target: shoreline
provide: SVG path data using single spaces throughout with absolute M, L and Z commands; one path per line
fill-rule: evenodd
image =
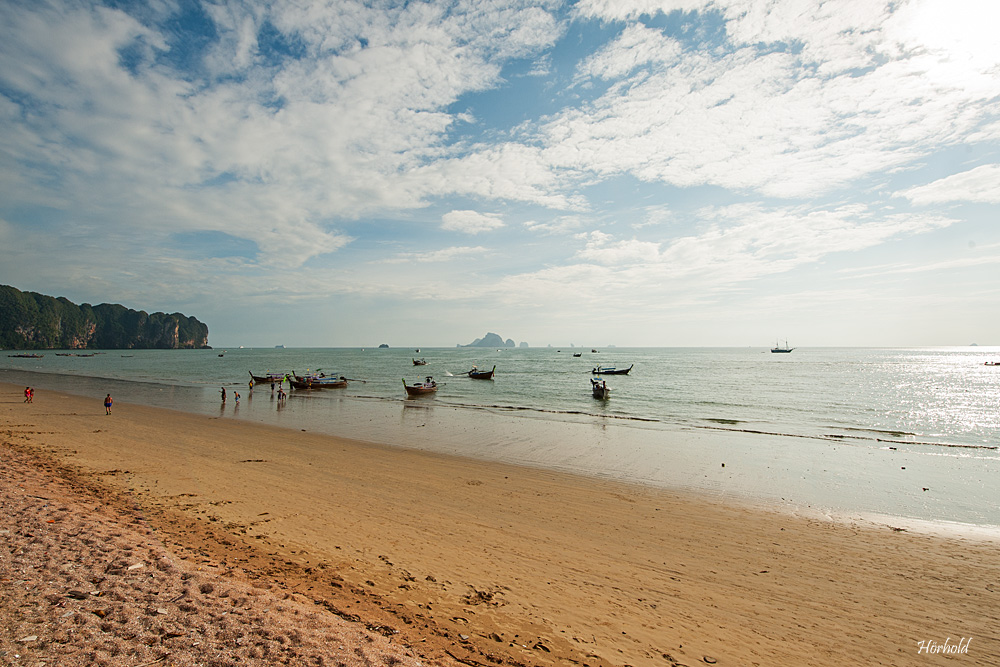
M 267 391 L 245 394 L 242 404 L 220 404 L 216 390 L 44 374 L 38 386 L 57 390 L 64 381 L 72 394 L 83 395 L 106 390 L 144 405 L 172 408 L 193 415 L 314 432 L 482 460 L 554 470 L 593 478 L 686 492 L 727 501 L 808 514 L 874 518 L 876 522 L 904 522 L 913 528 L 929 522 L 938 530 L 971 526 L 971 532 L 1000 534 L 1000 509 L 992 497 L 990 480 L 1000 473 L 1000 460 L 995 451 L 955 449 L 945 451 L 895 443 L 816 440 L 806 437 L 674 425 L 635 423 L 570 414 L 556 417 L 500 408 L 462 407 L 435 400 L 384 400 L 334 394 L 291 394 L 287 402 L 277 406 Z
M 875 657 L 887 664 L 913 665 L 919 641 L 972 636 L 969 658 L 980 664 L 1000 664 L 1000 643 L 993 630 L 1000 619 L 996 588 L 1000 573 L 994 544 L 951 537 L 937 537 L 861 522 L 840 522 L 762 510 L 690 494 L 501 463 L 483 461 L 116 402 L 113 416 L 105 416 L 100 400 L 45 391 L 23 406 L 16 386 L 0 385 L 5 445 L 57 462 L 54 474 L 83 489 L 111 491 L 137 510 L 163 544 L 193 563 L 202 561 L 233 575 L 269 581 L 334 616 L 389 629 L 393 641 L 430 658 L 478 664 L 539 665 L 574 663 L 591 667 L 696 664 L 763 665 L 842 664 L 844 655 Z M 919 656 L 935 665 L 943 656 Z

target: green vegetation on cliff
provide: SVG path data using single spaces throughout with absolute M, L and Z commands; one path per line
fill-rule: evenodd
M 116 304 L 77 305 L 62 297 L 56 298 L 31 292 L 23 292 L 10 286 L 0 285 L 0 348 L 9 349 L 168 349 L 208 347 L 208 326 L 197 319 L 180 314 L 152 313 L 132 310 Z

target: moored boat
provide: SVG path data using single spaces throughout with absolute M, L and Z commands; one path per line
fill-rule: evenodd
M 294 371 L 288 377 L 289 384 L 295 389 L 322 389 L 343 388 L 347 387 L 348 383 L 347 379 L 341 376 L 321 374 L 315 374 L 297 375 Z
M 592 391 L 594 398 L 605 400 L 609 398 L 611 389 L 607 386 L 606 381 L 593 378 L 591 379 L 592 387 Z
M 633 369 L 634 363 L 627 368 L 620 369 L 615 367 L 602 367 L 598 366 L 593 369 L 592 373 L 596 375 L 626 375 Z
M 248 371 L 254 384 L 260 384 L 281 383 L 287 378 L 287 374 L 283 373 L 269 372 L 262 376 L 253 375 L 252 371 Z
M 44 355 L 34 354 L 12 354 L 7 357 L 20 358 L 30 358 L 35 359 L 44 357 Z
M 431 376 L 427 376 L 423 382 L 418 382 L 408 385 L 404 378 L 402 381 L 405 389 L 408 396 L 418 396 L 430 394 L 436 392 L 438 388 L 438 385 Z
M 412 361 L 414 366 L 419 366 L 428 364 L 427 363 L 427 362 L 424 358 L 418 359 L 413 358 Z
M 481 371 L 475 366 L 467 373 L 468 377 L 474 379 L 483 379 L 488 380 L 493 378 L 495 371 L 496 366 L 494 365 L 492 369 L 488 371 Z

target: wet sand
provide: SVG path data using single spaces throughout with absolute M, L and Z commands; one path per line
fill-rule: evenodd
M 436 663 L 535 665 L 838 665 L 849 662 L 888 664 L 1000 664 L 1000 561 L 996 542 L 916 533 L 887 524 L 798 516 L 680 493 L 518 466 L 474 460 L 116 402 L 113 415 L 106 417 L 100 395 L 90 400 L 46 391 L 24 405 L 21 387 L 0 384 L 0 414 L 4 462 L 31 456 L 30 472 L 43 478 L 12 485 L 16 466 L 3 476 L 6 493 L 45 496 L 49 505 L 70 506 L 62 494 L 80 494 L 79 510 L 101 525 L 136 530 L 151 571 L 165 558 L 178 573 L 199 570 L 304 606 L 312 611 L 306 626 L 332 633 L 344 623 L 385 645 L 366 656 L 371 665 L 409 660 Z M 19 583 L 19 608 L 45 608 L 43 577 L 13 570 L 5 559 L 3 577 Z M 49 621 L 30 631 L 34 642 L 0 646 L 8 655 L 76 641 Z M 181 665 L 182 651 L 197 651 L 191 629 L 157 644 Z M 305 616 L 270 605 L 248 628 L 274 621 L 293 628 Z M 919 653 L 921 642 L 954 643 L 970 639 L 963 654 Z M 29 532 L 27 513 L 3 514 L 5 536 Z M 207 604 L 188 585 L 191 613 Z M 42 528 L 57 532 L 67 523 L 46 518 Z M 58 574 L 60 565 L 50 551 L 48 568 Z M 46 484 L 46 493 L 28 493 L 30 485 Z M 115 559 L 115 551 L 99 555 L 104 564 Z M 126 641 L 144 647 L 141 632 Z M 280 661 L 246 654 L 264 665 Z M 92 633 L 116 633 L 113 623 Z M 210 616 L 200 636 L 212 633 Z

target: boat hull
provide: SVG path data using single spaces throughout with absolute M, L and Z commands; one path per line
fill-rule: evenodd
M 605 382 L 594 380 L 592 380 L 592 394 L 595 399 L 606 400 L 610 398 L 611 389 L 607 386 Z
M 289 382 L 294 389 L 334 389 L 345 388 L 349 385 L 346 380 L 331 379 L 328 381 L 324 379 L 316 380 L 302 380 L 289 378 Z
M 429 377 L 423 382 L 419 382 L 409 385 L 406 383 L 405 379 L 402 380 L 405 390 L 408 396 L 411 397 L 423 396 L 435 393 L 438 388 L 438 384 Z
M 605 368 L 597 367 L 591 372 L 596 375 L 628 375 L 634 366 L 634 364 L 625 369 L 609 368 Z
M 255 384 L 270 384 L 271 382 L 280 383 L 288 377 L 284 374 L 269 374 L 265 376 L 257 376 L 250 372 L 249 373 L 251 378 Z
M 348 384 L 347 378 L 332 376 L 325 376 L 321 377 L 317 376 L 300 376 L 293 374 L 288 376 L 288 380 L 293 389 L 333 389 L 346 388 Z

